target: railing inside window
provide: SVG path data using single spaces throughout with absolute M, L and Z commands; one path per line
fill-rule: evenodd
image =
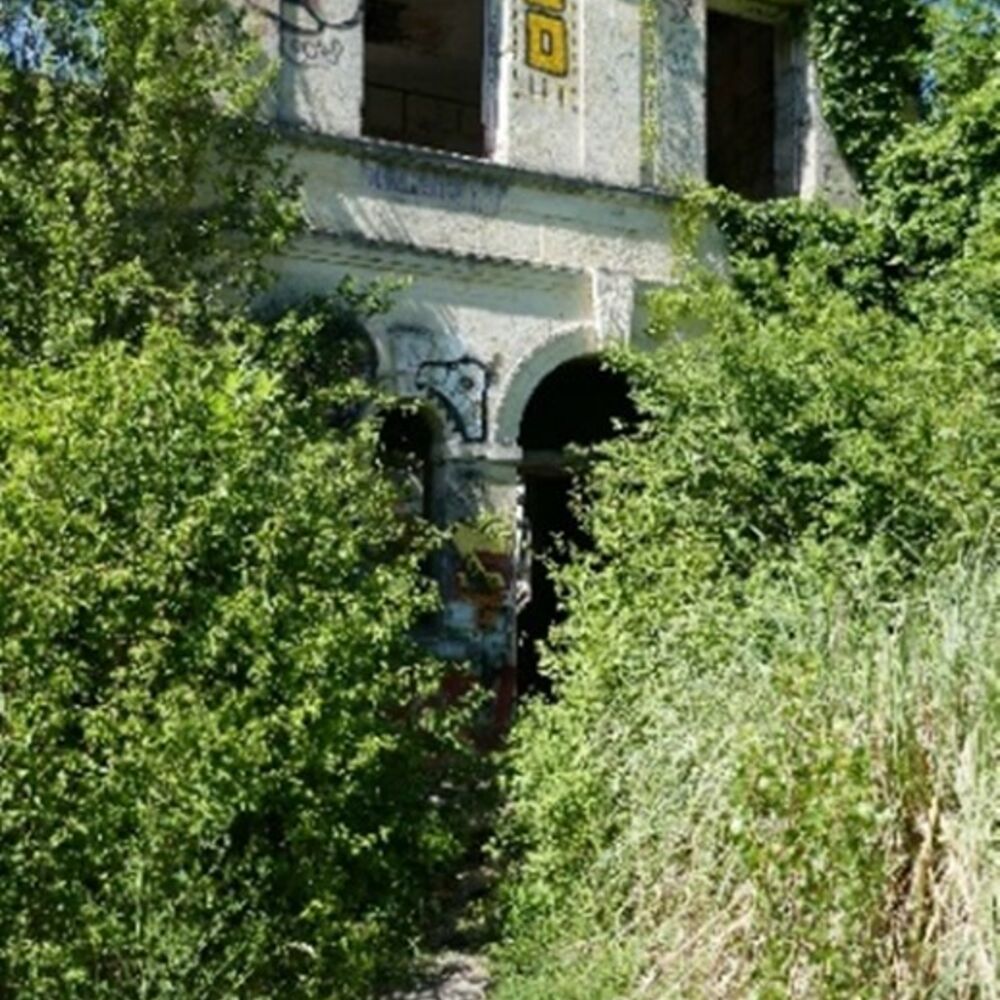
M 412 89 L 369 83 L 365 86 L 364 125 L 363 131 L 366 135 L 477 156 L 485 155 L 485 132 L 482 120 L 482 110 L 479 104 Z

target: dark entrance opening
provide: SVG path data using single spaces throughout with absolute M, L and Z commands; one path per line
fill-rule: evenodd
M 363 134 L 476 156 L 486 155 L 486 138 L 483 120 L 484 0 L 368 0 L 365 10 L 365 73 Z
M 748 198 L 762 200 L 776 195 L 776 55 L 777 29 L 771 25 L 710 10 L 708 17 L 707 113 L 708 177 L 710 183 L 720 185 Z
M 434 459 L 435 429 L 427 412 L 412 405 L 395 407 L 383 416 L 379 444 L 379 457 L 383 467 L 399 489 L 400 514 L 405 517 L 420 517 L 428 521 L 435 521 L 434 490 Z
M 531 599 L 518 618 L 518 689 L 521 694 L 551 694 L 551 684 L 539 669 L 538 645 L 562 615 L 548 563 L 558 566 L 566 557 L 565 542 L 585 549 L 590 541 L 571 509 L 571 494 L 574 482 L 587 461 L 575 457 L 568 447 L 593 445 L 614 436 L 619 426 L 635 423 L 636 413 L 625 377 L 604 367 L 600 359 L 590 357 L 565 363 L 544 379 L 531 398 L 522 419 L 519 441 L 523 451 L 521 474 L 525 489 L 525 512 L 530 523 L 532 540 Z

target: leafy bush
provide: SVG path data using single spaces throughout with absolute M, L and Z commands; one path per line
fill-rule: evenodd
M 465 822 L 453 800 L 465 758 L 452 712 L 431 711 L 437 671 L 408 640 L 414 624 L 433 602 L 419 571 L 430 541 L 420 527 L 399 522 L 395 491 L 378 471 L 375 426 L 360 419 L 369 399 L 350 388 L 366 363 L 361 339 L 345 337 L 345 302 L 312 304 L 265 322 L 254 311 L 267 277 L 265 262 L 301 224 L 295 184 L 258 113 L 272 76 L 238 6 L 223 0 L 18 0 L 0 5 L 0 594 L 0 997 L 366 997 L 409 956 L 441 871 L 459 848 Z M 382 293 L 344 290 L 347 304 L 370 310 Z
M 891 643 L 893 610 L 867 612 L 902 600 L 910 581 L 990 538 L 1000 465 L 997 356 L 1000 328 L 952 309 L 914 324 L 833 291 L 808 267 L 794 262 L 781 282 L 781 302 L 767 313 L 714 281 L 661 299 L 659 321 L 666 332 L 687 314 L 707 322 L 709 331 L 660 355 L 625 358 L 646 423 L 638 436 L 610 444 L 590 483 L 593 508 L 584 512 L 597 549 L 562 575 L 570 619 L 558 629 L 545 667 L 555 679 L 558 701 L 531 711 L 518 727 L 511 758 L 510 813 L 502 833 L 506 856 L 519 859 L 506 894 L 508 996 L 644 996 L 642 983 L 656 983 L 655 996 L 905 996 L 904 982 L 926 983 L 923 964 L 945 977 L 944 936 L 961 933 L 961 925 L 936 919 L 923 951 L 899 943 L 919 931 L 897 913 L 925 810 L 936 797 L 957 795 L 947 783 L 960 748 L 918 742 L 923 698 L 960 697 L 950 686 L 951 653 L 929 651 L 921 669 L 935 674 L 932 693 L 902 685 L 909 705 L 886 720 L 892 704 L 872 702 L 877 643 Z M 995 604 L 988 603 L 971 641 L 981 648 L 996 629 Z M 971 710 L 982 733 L 997 723 L 995 693 Z M 962 679 L 988 693 L 996 661 L 991 658 Z M 869 566 L 863 587 L 849 583 L 860 560 Z M 957 713 L 947 725 L 963 732 Z
M 649 356 L 622 355 L 643 420 L 635 435 L 606 445 L 583 491 L 581 511 L 595 548 L 560 573 L 568 617 L 553 634 L 543 665 L 555 681 L 556 702 L 532 705 L 517 724 L 507 768 L 508 806 L 497 843 L 509 871 L 501 898 L 500 998 L 590 1000 L 654 997 L 984 997 L 996 993 L 1000 875 L 997 867 L 1000 589 L 995 521 L 1000 465 L 1000 192 L 996 180 L 996 72 L 969 94 L 951 94 L 933 124 L 911 126 L 871 164 L 869 202 L 854 216 L 820 205 L 744 205 L 730 195 L 695 194 L 691 210 L 711 204 L 732 248 L 730 282 L 694 270 L 681 288 L 654 297 L 652 331 L 663 347 Z
M 158 329 L 137 354 L 111 344 L 78 355 L 74 365 L 7 369 L 0 373 L 0 995 L 23 997 L 359 997 L 405 955 L 436 875 L 458 847 L 459 819 L 439 790 L 441 763 L 461 758 L 445 717 L 427 709 L 437 673 L 407 639 L 414 621 L 432 600 L 418 573 L 428 540 L 393 516 L 395 492 L 374 470 L 377 430 L 368 423 L 333 433 L 316 408 L 297 401 L 280 378 L 236 348 L 196 348 L 170 330 Z

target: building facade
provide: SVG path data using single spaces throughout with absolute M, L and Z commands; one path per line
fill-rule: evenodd
M 289 300 L 332 292 L 346 274 L 360 281 L 397 276 L 408 280 L 390 312 L 369 325 L 381 383 L 399 394 L 426 401 L 429 421 L 419 477 L 424 510 L 439 522 L 459 526 L 454 547 L 440 568 L 446 613 L 434 641 L 443 656 L 471 660 L 511 691 L 519 609 L 530 618 L 529 521 L 535 521 L 535 547 L 554 530 L 543 507 L 565 502 L 562 446 L 574 437 L 574 425 L 611 409 L 608 386 L 587 362 L 613 343 L 643 344 L 645 294 L 678 278 L 673 216 L 678 186 L 686 178 L 710 179 L 754 198 L 825 195 L 839 201 L 852 198 L 852 181 L 821 118 L 815 74 L 807 58 L 804 14 L 799 3 L 758 0 L 242 0 L 265 49 L 282 67 L 272 106 L 304 184 L 307 232 L 276 265 L 280 278 L 276 294 Z M 721 257 L 721 249 L 707 233 L 700 251 Z

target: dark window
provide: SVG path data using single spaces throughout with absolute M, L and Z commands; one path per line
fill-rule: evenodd
M 379 444 L 380 457 L 383 467 L 399 489 L 400 506 L 399 513 L 406 517 L 419 516 L 429 521 L 434 520 L 434 470 L 433 455 L 435 435 L 431 420 L 425 411 L 414 409 L 410 407 L 400 407 L 389 411 L 383 418 Z
M 776 194 L 775 150 L 776 138 L 776 29 L 771 25 L 711 11 L 708 20 L 708 75 L 707 98 L 708 180 L 751 199 L 764 199 Z
M 485 154 L 486 145 L 483 110 L 484 0 L 368 0 L 365 17 L 365 83 L 363 129 L 365 135 L 480 156 Z

